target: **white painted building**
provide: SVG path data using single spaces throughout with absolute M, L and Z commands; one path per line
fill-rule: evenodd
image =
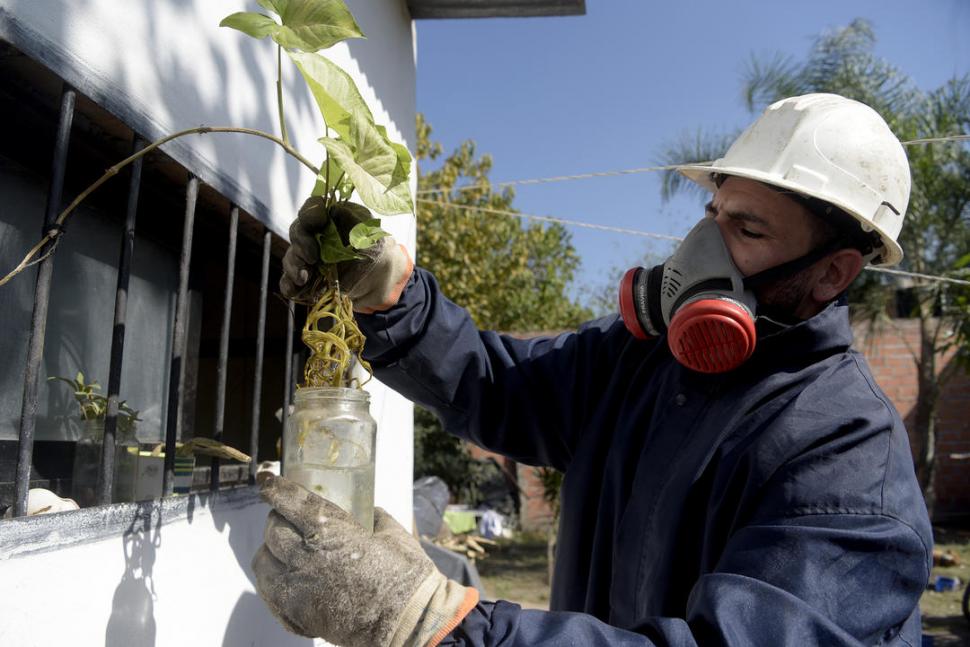
M 50 166 L 62 84 L 76 89 L 77 99 L 66 167 L 64 201 L 129 151 L 134 135 L 149 141 L 195 125 L 239 126 L 277 133 L 275 45 L 217 26 L 225 14 L 257 8 L 240 0 L 121 2 L 117 0 L 0 0 L 0 104 L 5 105 L 0 146 L 0 264 L 5 274 L 39 238 L 51 176 Z M 142 181 L 129 296 L 121 397 L 143 412 L 138 441 L 160 443 L 169 424 L 170 381 L 186 180 L 191 175 L 200 181 L 188 285 L 178 427 L 180 437 L 211 434 L 217 378 L 217 342 L 227 271 L 227 236 L 230 205 L 239 207 L 239 238 L 229 333 L 224 440 L 247 450 L 251 428 L 259 433 L 260 458 L 270 458 L 280 429 L 272 414 L 284 402 L 285 314 L 282 303 L 269 296 L 262 380 L 254 371 L 262 241 L 269 241 L 272 263 L 269 284 L 272 291 L 290 220 L 313 185 L 313 176 L 271 143 L 234 133 L 181 138 L 146 160 Z M 311 644 L 280 629 L 255 593 L 249 561 L 260 543 L 267 509 L 249 485 L 231 489 L 0 522 L 0 645 L 270 645 Z M 76 212 L 55 255 L 45 346 L 39 360 L 31 484 L 63 489 L 77 430 L 68 394 L 56 391 L 45 378 L 83 371 L 107 384 L 117 271 L 127 182 L 121 175 Z M 348 4 L 368 39 L 341 43 L 324 53 L 352 75 L 375 116 L 393 138 L 414 150 L 416 45 L 413 18 L 581 13 L 582 0 L 503 2 L 423 0 L 349 0 Z M 33 267 L 0 290 L 0 354 L 7 367 L 0 375 L 0 508 L 13 503 L 36 272 Z M 411 522 L 412 404 L 380 384 L 371 383 L 371 410 L 379 425 L 376 500 L 407 526 Z M 292 144 L 311 160 L 322 160 L 320 116 L 297 71 L 284 60 L 285 111 Z M 414 252 L 414 218 L 406 215 L 385 219 L 383 225 Z M 262 383 L 261 398 L 254 398 L 253 382 Z

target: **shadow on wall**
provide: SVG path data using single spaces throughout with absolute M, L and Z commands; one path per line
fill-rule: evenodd
M 223 15 L 254 8 L 250 0 L 223 1 L 224 13 L 213 19 L 204 0 L 171 0 L 141 3 L 140 9 L 120 11 L 113 23 L 129 21 L 146 34 L 141 50 L 128 57 L 143 61 L 143 67 L 121 64 L 125 56 L 122 52 L 100 73 L 83 79 L 79 89 L 84 95 L 86 84 L 102 95 L 93 99 L 112 99 L 120 105 L 122 119 L 126 114 L 165 130 L 159 137 L 178 129 L 199 125 L 248 127 L 278 134 L 274 65 L 275 51 L 268 40 L 257 41 L 217 25 Z M 269 193 L 294 194 L 306 170 L 294 159 L 282 153 L 274 144 L 240 134 L 218 135 L 202 145 L 194 136 L 182 141 L 198 145 L 213 168 L 230 187 L 252 186 L 263 206 L 271 209 Z M 105 7 L 114 8 L 105 0 L 76 0 L 70 10 L 45 12 L 43 19 L 43 35 L 62 48 L 71 46 L 71 21 L 90 13 L 92 20 L 105 19 Z M 291 67 L 283 72 L 287 114 L 316 114 L 316 107 L 299 74 Z M 206 21 L 207 35 L 188 44 L 172 34 L 172 25 L 183 25 L 192 32 Z M 140 77 L 147 75 L 158 82 L 147 86 L 165 96 L 164 104 L 152 106 L 150 97 L 134 96 L 132 88 L 147 87 Z M 37 14 L 36 0 L 8 0 L 6 11 L 13 16 Z M 48 54 L 51 59 L 63 55 L 82 72 L 93 72 L 77 53 L 62 50 Z M 263 179 L 267 165 L 276 164 L 277 157 L 285 166 L 285 174 L 274 178 L 275 186 L 267 186 Z M 197 69 L 207 70 L 216 81 L 201 89 L 194 84 Z M 249 87 L 232 86 L 233 79 L 238 79 L 241 70 L 249 79 Z M 239 104 L 252 91 L 259 99 Z M 174 127 L 162 128 L 165 122 L 175 123 Z M 112 38 L 113 24 L 105 37 Z M 246 117 L 229 117 L 241 113 Z M 65 195 L 67 201 L 75 196 Z
M 249 590 L 242 590 L 228 616 L 196 606 L 181 609 L 185 617 L 172 616 L 172 606 L 179 607 L 178 596 L 182 587 L 206 587 L 209 578 L 224 576 L 225 566 L 220 571 L 179 573 L 175 590 L 169 586 L 156 593 L 154 570 L 157 562 L 163 564 L 170 583 L 173 564 L 184 558 L 179 554 L 161 554 L 164 510 L 158 500 L 142 504 L 122 536 L 125 567 L 112 599 L 112 607 L 105 631 L 105 647 L 156 647 L 159 622 L 225 622 L 222 645 L 226 647 L 269 645 L 276 647 L 312 647 L 314 641 L 287 632 L 273 617 L 260 597 L 255 592 L 255 577 L 249 563 L 262 541 L 264 524 L 269 506 L 251 501 L 240 506 L 207 494 L 190 498 L 185 517 L 174 520 L 169 524 L 184 523 L 197 526 L 199 550 L 224 550 L 225 543 L 216 536 L 224 536 L 236 562 L 250 584 Z M 157 620 L 154 610 L 161 594 L 165 598 L 169 611 Z M 168 636 L 183 634 L 185 630 L 168 628 Z M 172 553 L 177 548 L 169 541 L 168 553 Z M 220 587 L 212 585 L 212 594 L 217 595 Z M 209 513 L 212 518 L 212 528 L 208 524 Z M 226 608 L 219 600 L 218 609 Z M 215 560 L 225 565 L 226 560 Z
M 161 546 L 161 516 L 155 503 L 141 506 L 135 518 L 124 533 L 122 542 L 125 560 L 125 571 L 112 599 L 112 609 L 105 632 L 105 647 L 128 647 L 132 645 L 143 647 L 153 647 L 156 643 L 156 621 L 154 615 L 154 602 L 156 598 L 153 577 L 153 572 L 158 550 Z M 156 522 L 152 528 L 153 518 Z
M 245 591 L 239 597 L 228 620 L 223 640 L 222 647 L 237 647 L 241 645 L 250 645 L 271 644 L 275 647 L 312 647 L 313 640 L 286 632 L 272 616 L 264 602 L 256 593 Z M 251 561 L 262 542 L 264 523 L 269 510 L 267 505 L 260 504 L 248 509 L 250 513 L 243 518 L 241 514 L 233 515 L 216 510 L 213 515 L 213 520 L 217 529 L 223 533 L 228 526 L 228 542 L 237 562 L 255 590 L 255 576 L 251 567 Z M 269 627 L 268 636 L 262 636 L 267 640 L 261 641 L 253 634 L 254 619 L 265 618 L 261 626 Z

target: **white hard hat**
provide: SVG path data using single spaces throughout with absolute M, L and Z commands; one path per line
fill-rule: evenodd
M 903 252 L 896 240 L 901 229 L 908 203 L 911 185 L 909 164 L 902 145 L 879 114 L 865 104 L 833 94 L 808 94 L 782 100 L 773 104 L 735 140 L 725 155 L 710 165 L 688 165 L 677 168 L 683 175 L 712 191 L 716 190 L 713 174 L 752 179 L 835 205 L 860 223 L 864 232 L 877 232 L 882 244 L 870 261 L 877 265 L 896 265 L 902 260 Z

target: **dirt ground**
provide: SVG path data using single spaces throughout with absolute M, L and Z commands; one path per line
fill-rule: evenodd
M 934 528 L 935 549 L 951 552 L 958 558 L 959 564 L 949 567 L 935 566 L 931 574 L 931 583 L 936 576 L 941 575 L 959 578 L 960 582 L 957 590 L 939 593 L 928 589 L 921 598 L 924 634 L 934 635 L 934 647 L 945 647 L 970 645 L 970 622 L 963 615 L 961 609 L 961 601 L 970 576 L 970 531 Z
M 489 547 L 488 557 L 476 563 L 489 599 L 501 599 L 515 602 L 526 608 L 549 609 L 549 588 L 547 580 L 548 566 L 546 540 L 544 535 L 525 535 L 511 540 L 501 540 L 497 546 Z
M 478 561 L 477 565 L 489 599 L 504 599 L 518 603 L 527 608 L 549 609 L 549 589 L 547 583 L 547 564 L 545 536 L 530 535 L 512 540 L 502 540 L 499 545 L 491 548 L 486 559 Z M 940 593 L 928 589 L 921 599 L 924 633 L 934 636 L 934 647 L 950 647 L 970 645 L 970 623 L 962 615 L 961 602 L 965 587 L 970 579 L 970 531 L 945 530 L 936 528 L 936 548 L 951 552 L 957 556 L 960 564 L 949 567 L 934 567 L 930 580 L 938 575 L 955 576 L 961 581 L 958 590 Z

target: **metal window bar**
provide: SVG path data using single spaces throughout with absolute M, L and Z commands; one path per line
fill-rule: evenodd
M 62 89 L 50 184 L 42 234 L 55 234 L 41 253 L 35 286 L 34 301 L 25 373 L 17 462 L 14 516 L 25 516 L 31 473 L 39 393 L 38 381 L 43 354 L 49 305 L 54 253 L 61 230 L 55 222 L 62 205 L 65 172 L 77 96 L 77 91 L 65 83 Z M 128 294 L 134 249 L 143 160 L 138 158 L 131 166 L 125 222 L 120 245 L 107 394 L 108 399 L 97 493 L 98 504 L 110 504 L 113 497 L 114 464 L 127 319 Z M 186 201 L 169 377 L 163 482 L 163 496 L 172 495 L 175 483 L 175 445 L 182 426 L 188 305 L 188 284 L 199 179 L 190 174 L 186 188 Z M 249 471 L 249 483 L 255 483 L 259 438 L 261 398 L 265 351 L 267 307 L 272 234 L 266 229 L 263 235 L 259 308 L 254 373 L 250 452 L 253 459 Z M 229 333 L 238 231 L 239 209 L 234 204 L 231 210 L 226 290 L 218 370 L 217 407 L 214 438 L 221 439 L 224 432 Z M 298 356 L 293 351 L 295 320 L 294 304 L 288 301 L 284 385 L 283 426 L 288 418 L 295 385 Z M 212 489 L 219 487 L 219 463 L 215 458 L 211 475 Z M 141 149 L 148 143 L 135 134 L 132 143 L 133 153 Z
M 268 290 L 269 265 L 271 249 L 271 232 L 266 230 L 263 236 L 259 307 L 259 311 L 257 323 L 256 346 L 252 403 L 252 414 L 250 444 L 250 452 L 251 460 L 249 468 L 249 483 L 254 485 L 257 468 L 257 460 L 259 441 L 260 404 L 262 383 L 263 359 L 265 344 L 266 313 Z
M 108 384 L 108 395 L 103 440 L 101 462 L 97 490 L 97 500 L 101 505 L 111 504 L 113 496 L 114 467 L 115 455 L 115 439 L 118 421 L 119 399 L 125 340 L 129 282 L 135 241 L 135 231 L 143 157 L 132 163 L 124 229 L 121 238 L 119 258 Z M 132 153 L 137 152 L 146 146 L 147 142 L 136 135 L 133 140 Z
M 295 303 L 287 299 L 286 303 L 287 313 L 287 322 L 285 348 L 284 373 L 284 394 L 281 418 L 282 426 L 280 452 L 280 469 L 282 474 L 285 467 L 284 460 L 286 448 L 285 439 L 285 431 L 289 414 L 293 385 L 293 346 L 295 310 Z
M 181 426 L 181 417 L 183 409 L 183 398 L 184 358 L 186 347 L 186 320 L 188 308 L 188 286 L 191 258 L 195 211 L 199 185 L 199 179 L 190 175 L 186 189 L 186 200 L 179 274 L 179 285 L 176 301 L 176 307 L 170 365 L 169 392 L 166 431 L 163 482 L 163 497 L 174 493 L 176 439 Z
M 16 495 L 14 509 L 14 516 L 25 516 L 27 512 L 27 501 L 32 463 L 38 401 L 38 381 L 40 365 L 43 354 L 54 257 L 57 241 L 56 235 L 45 247 L 36 278 L 32 316 L 25 373 L 16 475 Z M 59 119 L 52 165 L 52 173 L 45 214 L 42 235 L 56 230 L 56 219 L 61 207 L 67 156 L 76 100 L 76 91 L 65 83 L 62 90 Z
M 230 223 L 228 247 L 227 270 L 218 362 L 215 421 L 213 435 L 213 440 L 222 441 L 224 429 L 228 352 L 231 320 L 232 303 L 239 214 L 239 208 L 233 204 L 230 214 Z M 216 457 L 212 457 L 210 471 L 210 489 L 214 491 L 219 489 L 220 471 L 220 460 Z

